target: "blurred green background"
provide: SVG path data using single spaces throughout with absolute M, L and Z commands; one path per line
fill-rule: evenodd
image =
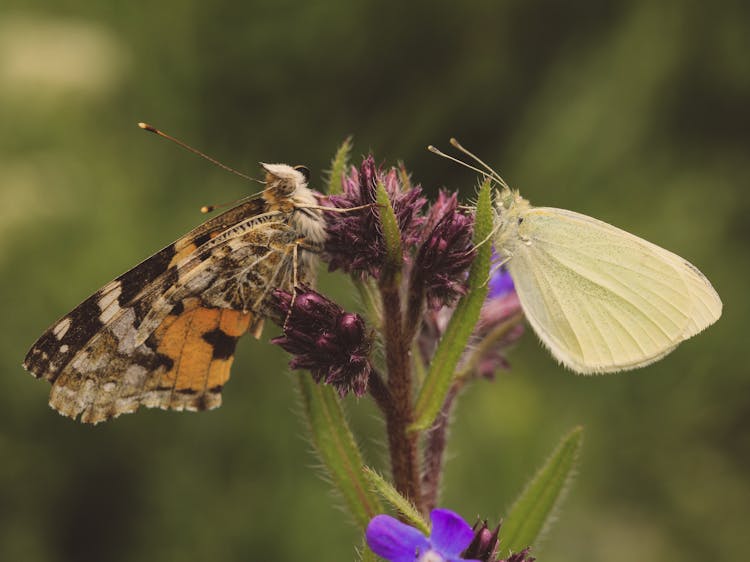
M 247 1 L 98 2 L 91 0 L 4 0 L 0 12 L 0 285 L 2 300 L 0 355 L 0 559 L 29 561 L 234 560 L 351 560 L 358 535 L 337 508 L 306 441 L 284 353 L 265 342 L 242 341 L 222 409 L 201 415 L 143 411 L 97 427 L 81 426 L 47 408 L 48 385 L 25 374 L 20 365 L 27 348 L 47 326 L 100 286 L 200 222 L 199 206 L 242 197 L 252 186 L 136 128 L 136 121 L 147 120 L 240 169 L 255 173 L 258 160 L 307 164 L 320 179 L 338 142 L 353 133 L 356 157 L 372 149 L 380 162 L 402 159 L 431 195 L 443 185 L 472 197 L 476 179 L 471 173 L 427 153 L 424 146 L 456 136 L 498 168 L 532 203 L 574 209 L 617 225 L 687 257 L 708 275 L 725 302 L 724 316 L 717 324 L 656 365 L 631 373 L 585 378 L 562 371 L 529 333 L 511 355 L 512 371 L 464 393 L 456 415 L 443 503 L 468 518 L 501 516 L 562 434 L 578 423 L 587 428 L 580 474 L 554 528 L 536 555 L 555 562 L 745 560 L 750 549 L 750 384 L 747 326 L 750 223 L 750 13 L 747 2 L 614 1 L 356 2 Z M 346 400 L 371 462 L 383 468 L 383 433 L 369 400 Z M 350 307 L 355 302 L 339 276 L 324 276 L 322 286 Z

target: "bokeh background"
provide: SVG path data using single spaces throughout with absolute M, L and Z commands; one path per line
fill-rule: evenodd
M 431 195 L 442 185 L 472 196 L 476 180 L 471 173 L 425 152 L 427 143 L 442 144 L 453 134 L 492 163 L 534 203 L 573 209 L 608 221 L 684 255 L 707 274 L 725 301 L 723 318 L 658 364 L 632 373 L 586 378 L 562 371 L 529 333 L 511 354 L 512 371 L 466 391 L 457 411 L 443 504 L 467 516 L 500 517 L 563 433 L 582 423 L 586 434 L 580 472 L 556 525 L 536 551 L 539 559 L 560 562 L 745 560 L 750 549 L 750 379 L 747 330 L 750 221 L 750 13 L 747 2 L 557 1 L 414 2 L 329 0 L 325 2 L 196 0 L 109 2 L 74 0 L 3 0 L 0 14 L 0 559 L 25 561 L 238 560 L 351 560 L 359 537 L 338 508 L 309 451 L 285 354 L 264 341 L 242 341 L 222 409 L 201 415 L 143 411 L 94 428 L 64 420 L 47 407 L 48 384 L 30 378 L 19 366 L 28 347 L 48 325 L 101 285 L 200 222 L 199 206 L 239 198 L 254 187 L 136 128 L 136 122 L 146 120 L 252 174 L 260 160 L 307 164 L 320 179 L 338 142 L 353 133 L 356 157 L 372 149 L 380 162 L 402 159 Z M 346 402 L 371 463 L 383 468 L 383 433 L 368 400 Z M 322 287 L 348 306 L 356 305 L 346 283 L 338 276 L 323 276 Z

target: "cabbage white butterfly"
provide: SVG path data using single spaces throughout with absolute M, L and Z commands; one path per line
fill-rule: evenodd
M 497 173 L 453 139 L 451 144 L 480 163 L 489 173 L 470 167 L 499 183 L 501 187 L 496 194 L 496 222 L 493 238 L 496 251 L 511 275 L 526 318 L 538 336 L 555 358 L 572 370 L 584 374 L 615 372 L 645 366 L 667 355 L 681 343 L 714 323 L 721 316 L 722 302 L 709 281 L 695 266 L 679 256 L 625 231 L 599 220 L 571 211 L 547 207 L 534 207 L 506 184 Z M 465 164 L 431 147 L 431 151 Z

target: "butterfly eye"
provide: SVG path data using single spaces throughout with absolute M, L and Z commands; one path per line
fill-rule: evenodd
M 301 173 L 303 176 L 306 182 L 308 182 L 310 178 L 310 171 L 307 167 L 300 165 L 296 165 L 298 166 L 294 166 L 294 169 Z

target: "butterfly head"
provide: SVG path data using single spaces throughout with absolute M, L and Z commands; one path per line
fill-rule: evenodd
M 517 191 L 505 186 L 496 192 L 495 207 L 495 216 L 496 232 L 494 241 L 496 250 L 502 253 L 506 249 L 513 245 L 514 241 L 518 239 L 518 230 L 519 226 L 523 220 L 522 214 L 530 208 L 529 202 L 522 197 Z
M 260 163 L 266 174 L 265 178 L 267 189 L 281 196 L 292 196 L 299 187 L 306 187 L 309 179 L 309 170 L 303 166 L 291 166 L 287 164 L 280 164 Z
M 296 230 L 311 243 L 320 243 L 325 237 L 325 222 L 320 210 L 313 208 L 319 205 L 318 201 L 314 193 L 308 186 L 310 171 L 304 166 L 293 166 L 285 164 L 276 164 L 260 163 L 266 173 L 266 188 L 262 194 L 270 208 L 292 214 L 291 222 Z
M 297 204 L 311 204 L 309 200 L 313 195 L 308 187 L 309 171 L 305 166 L 293 166 L 286 164 L 277 164 L 261 163 L 265 173 L 266 188 L 263 195 L 271 207 L 279 208 L 287 212 L 291 211 Z

